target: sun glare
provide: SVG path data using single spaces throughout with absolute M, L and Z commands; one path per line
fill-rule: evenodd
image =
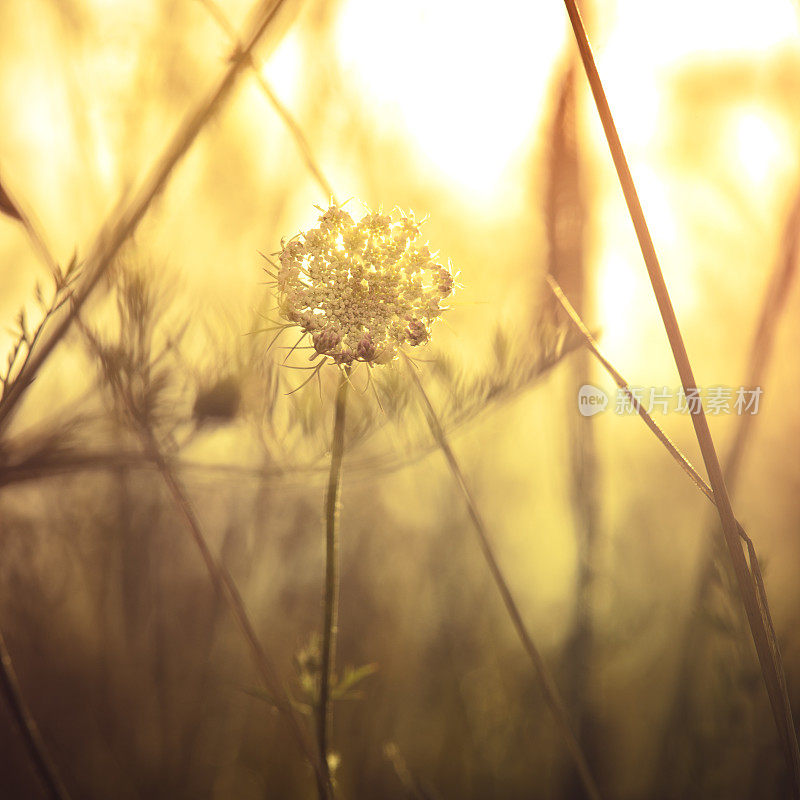
M 391 25 L 387 24 L 387 4 L 366 0 L 348 0 L 339 20 L 337 34 L 338 55 L 351 81 L 373 107 L 381 130 L 410 138 L 423 159 L 440 178 L 482 202 L 500 189 L 503 174 L 528 143 L 542 111 L 549 80 L 564 44 L 565 18 L 559 3 L 521 4 L 506 0 L 496 3 L 490 13 L 484 5 L 459 3 L 454 0 L 432 4 L 419 0 L 409 0 L 399 12 L 391 8 Z
M 262 75 L 270 84 L 282 102 L 290 107 L 296 103 L 299 94 L 301 73 L 302 57 L 300 42 L 297 32 L 290 30 L 281 42 L 279 46 L 262 67 Z
M 630 343 L 630 331 L 635 328 L 635 321 L 630 317 L 635 313 L 636 281 L 635 264 L 613 254 L 609 254 L 600 265 L 598 277 L 598 300 L 600 325 L 604 348 L 615 357 L 619 357 L 627 348 Z
M 779 179 L 783 171 L 782 165 L 786 163 L 786 154 L 791 150 L 779 121 L 772 119 L 766 111 L 754 108 L 745 108 L 735 112 L 731 127 L 732 131 L 727 154 L 730 160 L 746 177 L 752 188 L 767 189 L 773 180 Z
M 757 13 L 751 8 L 717 2 L 697 4 L 684 0 L 662 5 L 625 0 L 618 0 L 613 25 L 597 49 L 599 66 L 658 251 L 669 280 L 674 301 L 686 315 L 700 303 L 694 255 L 681 235 L 682 211 L 669 194 L 670 175 L 657 162 L 665 131 L 661 98 L 674 68 L 684 68 L 687 62 L 738 56 L 764 58 L 777 46 L 796 46 L 797 30 L 796 9 L 787 3 L 770 0 L 760 5 Z M 644 270 L 623 203 L 615 200 L 615 209 L 604 222 L 604 243 L 598 279 L 598 318 L 610 353 L 629 360 L 648 351 L 649 344 L 629 335 L 639 308 L 651 312 L 649 301 L 650 288 L 646 280 L 638 280 L 633 271 Z M 727 137 L 720 143 L 719 158 L 737 181 L 745 181 L 749 190 L 763 190 L 775 182 L 792 149 L 783 125 L 764 108 L 748 107 L 733 112 Z M 608 158 L 600 124 L 590 119 L 590 135 L 599 158 Z M 642 30 L 658 30 L 658 36 L 642 36 Z

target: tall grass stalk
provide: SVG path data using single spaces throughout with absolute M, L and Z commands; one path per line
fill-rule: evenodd
M 614 380 L 643 421 L 701 492 L 716 506 L 716 498 L 712 489 L 687 458 L 671 440 L 644 408 L 630 387 L 631 386 L 600 350 L 598 344 L 553 277 L 548 275 L 547 282 L 551 290 L 584 340 L 587 347 Z M 759 560 L 753 542 L 737 520 L 737 534 L 747 549 L 750 574 L 756 588 L 760 607 L 763 611 L 770 638 L 776 650 L 779 669 L 779 678 L 783 691 L 787 693 L 786 680 L 779 649 L 778 642 L 770 612 Z
M 513 625 L 534 668 L 548 706 L 575 765 L 587 796 L 593 800 L 600 800 L 601 796 L 587 761 L 572 727 L 568 711 L 548 667 L 530 635 L 492 547 L 486 525 L 438 415 L 410 359 L 406 356 L 407 366 L 420 398 L 430 430 L 445 458 L 449 468 L 464 499 L 478 539 L 481 551 Z
M 552 276 L 547 276 L 547 282 L 556 297 L 585 341 L 587 347 L 611 376 L 619 388 L 624 391 L 633 408 L 702 493 L 716 506 L 716 500 L 712 489 L 688 459 L 644 408 L 632 391 L 631 386 L 601 352 L 596 341 L 564 293 L 562 289 Z M 752 542 L 737 520 L 738 534 L 747 547 L 751 570 L 756 583 L 763 582 Z M 773 628 L 768 608 L 766 608 L 768 625 Z
M 230 94 L 239 76 L 249 63 L 249 56 L 274 21 L 285 0 L 261 0 L 255 6 L 245 33 L 230 55 L 227 66 L 213 88 L 186 117 L 153 166 L 139 189 L 128 203 L 107 221 L 86 258 L 82 283 L 74 290 L 70 303 L 63 308 L 58 320 L 54 319 L 50 331 L 44 336 L 26 364 L 6 391 L 0 403 L 0 433 L 7 425 L 12 413 L 44 364 L 71 327 L 81 309 L 109 269 L 120 249 L 134 233 L 147 210 L 166 185 L 175 167 L 193 143 L 200 132 Z
M 698 404 L 691 417 L 715 499 L 726 543 L 736 576 L 740 595 L 743 601 L 756 651 L 789 771 L 794 795 L 800 799 L 800 753 L 780 656 L 775 638 L 768 628 L 768 608 L 763 608 L 757 586 L 749 569 L 740 543 L 738 525 L 734 516 L 721 467 L 702 405 Z M 677 319 L 638 195 L 575 0 L 564 0 L 585 70 L 640 247 L 686 396 L 699 393 Z
M 611 376 L 619 388 L 625 392 L 628 400 L 648 427 L 655 435 L 682 469 L 712 504 L 716 505 L 716 498 L 712 489 L 704 479 L 644 408 L 631 389 L 630 385 L 601 352 L 596 341 L 553 277 L 547 275 L 547 283 L 578 332 L 582 336 L 587 347 Z M 737 520 L 737 533 L 747 550 L 750 573 L 756 588 L 760 605 L 763 610 L 770 637 L 778 653 L 779 677 L 783 691 L 787 691 L 785 675 L 780 657 L 777 637 L 769 609 L 763 577 L 754 544 Z
M 569 317 L 572 323 L 583 338 L 587 347 L 611 376 L 619 388 L 624 391 L 631 405 L 673 458 L 698 488 L 712 504 L 716 505 L 716 500 L 712 489 L 691 463 L 644 408 L 632 390 L 631 386 L 601 352 L 596 341 L 554 278 L 548 275 L 546 279 L 550 289 Z M 763 579 L 753 543 L 737 520 L 737 533 L 747 548 L 751 572 L 758 589 L 770 629 L 774 637 L 774 630 L 766 601 L 766 596 L 763 587 Z
M 344 450 L 344 440 L 347 398 L 350 381 L 350 368 L 342 368 L 336 394 L 329 475 L 324 504 L 326 529 L 324 599 L 319 694 L 316 715 L 318 748 L 326 783 L 319 786 L 320 799 L 324 800 L 326 790 L 331 784 L 329 757 L 329 742 L 332 724 L 331 687 L 334 676 L 336 640 L 338 616 L 339 580 L 339 498 Z
M 749 349 L 744 386 L 761 387 L 773 355 L 778 325 L 784 311 L 791 286 L 797 273 L 800 238 L 800 190 L 795 195 L 784 223 L 780 249 L 768 282 Z M 675 693 L 671 701 L 664 730 L 658 775 L 671 774 L 675 750 L 671 743 L 678 737 L 681 721 L 689 714 L 693 660 L 691 656 L 697 653 L 703 631 L 699 616 L 693 614 L 686 623 L 678 650 L 680 657 Z M 753 433 L 757 415 L 742 415 L 723 461 L 723 473 L 731 494 L 735 493 L 745 453 Z M 715 572 L 715 550 L 705 541 L 696 585 L 693 592 L 693 608 L 701 608 L 706 604 Z

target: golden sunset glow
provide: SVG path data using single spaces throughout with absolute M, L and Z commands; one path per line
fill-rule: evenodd
M 797 342 L 800 330 L 800 7 L 795 1 L 625 0 L 405 0 L 34 0 L 0 5 L 0 800 L 406 800 L 516 798 L 551 800 L 769 800 L 800 795 L 796 723 L 800 713 L 800 488 Z M 642 212 L 656 252 L 636 239 Z

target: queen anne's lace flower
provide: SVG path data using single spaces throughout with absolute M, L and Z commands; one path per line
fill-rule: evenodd
M 333 205 L 320 216 L 318 226 L 282 244 L 277 276 L 280 315 L 309 334 L 316 355 L 330 357 L 336 364 L 348 365 L 355 361 L 385 363 L 395 358 L 403 345 L 418 346 L 429 340 L 432 323 L 446 309 L 443 304 L 453 291 L 453 275 L 450 267 L 440 264 L 420 235 L 420 225 L 412 217 L 399 214 L 396 219 L 379 213 L 366 214 L 357 224 L 341 207 Z

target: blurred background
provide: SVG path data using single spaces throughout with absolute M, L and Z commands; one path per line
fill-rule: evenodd
M 312 224 L 333 193 L 357 217 L 362 207 L 414 209 L 432 246 L 458 270 L 458 291 L 421 364 L 531 634 L 555 674 L 604 797 L 761 798 L 787 795 L 786 773 L 758 665 L 709 505 L 636 416 L 614 414 L 615 384 L 574 340 L 543 279 L 554 273 L 613 363 L 633 386 L 678 388 L 678 378 L 561 2 L 287 1 L 228 96 L 204 123 L 67 335 L 48 360 L 0 438 L 0 624 L 25 698 L 73 798 L 302 798 L 315 796 L 313 778 L 259 684 L 228 611 L 216 598 L 173 500 L 143 446 L 148 431 L 182 482 L 212 547 L 229 569 L 287 686 L 299 699 L 321 618 L 324 492 L 335 375 L 288 395 L 306 375 L 280 366 L 286 352 L 268 348 L 273 304 L 261 255 Z M 709 418 L 739 517 L 759 551 L 794 708 L 800 708 L 800 410 L 800 290 L 794 277 L 800 218 L 800 36 L 796 3 L 594 1 L 582 10 L 700 386 L 762 386 L 758 416 L 719 415 Z M 366 667 L 356 689 L 336 704 L 333 741 L 342 798 L 570 798 L 583 796 L 533 673 L 487 572 L 464 505 L 400 368 L 385 368 L 372 390 L 353 393 L 342 499 L 339 666 Z M 29 332 L 51 317 L 52 263 L 81 265 L 162 159 L 169 140 L 229 67 L 234 31 L 243 31 L 251 4 L 233 0 L 36 0 L 0 3 L 0 180 L 12 203 L 0 219 L 0 350 L 10 353 L 20 341 L 20 309 Z M 0 798 L 45 797 L 8 707 L 0 707 Z M 657 419 L 692 462 L 702 465 L 688 416 L 673 412 Z M 608 411 L 586 419 L 577 412 L 577 390 L 588 382 L 611 397 Z

